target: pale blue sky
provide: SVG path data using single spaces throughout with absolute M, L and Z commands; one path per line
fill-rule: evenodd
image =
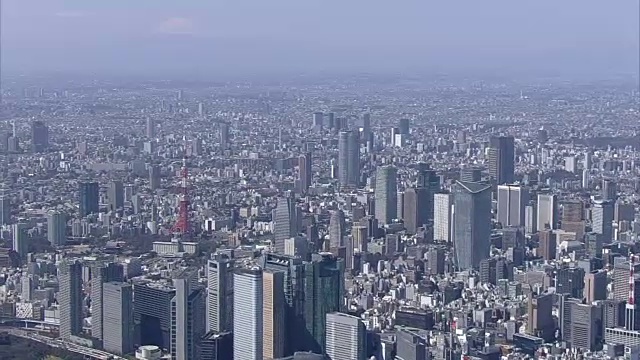
M 47 71 L 125 73 L 187 73 L 209 75 L 237 73 L 344 71 L 412 72 L 517 69 L 557 72 L 580 71 L 596 73 L 638 72 L 640 0 L 2 0 L 2 38 L 3 64 L 6 71 L 39 72 Z

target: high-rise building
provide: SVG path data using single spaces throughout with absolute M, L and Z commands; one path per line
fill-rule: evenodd
M 326 314 L 326 354 L 333 360 L 365 360 L 367 347 L 366 340 L 366 329 L 361 320 L 357 317 L 337 312 Z
M 285 319 L 284 276 L 285 272 L 266 269 L 263 272 L 263 356 L 265 360 L 270 360 L 282 358 L 285 354 L 285 328 L 286 324 Z
M 336 210 L 332 212 L 329 225 L 329 234 L 330 248 L 334 249 L 339 247 L 344 246 L 344 238 L 346 230 L 345 220 L 345 216 L 343 210 Z
M 479 183 L 465 183 L 457 181 L 453 188 L 454 204 L 455 213 L 454 220 L 454 248 L 458 269 L 465 270 L 479 267 L 480 260 L 489 257 L 490 240 L 491 230 L 491 186 Z
M 233 330 L 233 308 L 234 288 L 233 284 L 234 276 L 234 259 L 219 258 L 221 259 L 213 259 L 208 261 L 207 270 L 208 283 L 207 330 L 220 333 Z
M 402 118 L 401 120 L 400 118 L 398 125 L 399 133 L 402 135 L 409 135 L 410 131 L 410 119 L 406 118 Z
M 120 282 L 108 282 L 103 285 L 103 327 L 104 331 L 103 336 L 103 348 L 107 351 L 119 355 L 123 355 L 133 351 L 134 327 L 133 300 L 133 290 L 131 284 Z
M 339 133 L 338 145 L 339 149 L 338 160 L 338 179 L 342 187 L 356 187 L 359 182 L 360 169 L 359 146 L 358 134 L 353 131 L 343 131 Z
M 371 117 L 370 113 L 366 113 L 362 115 L 362 135 L 364 136 L 360 137 L 365 140 L 369 138 L 369 134 L 371 133 Z
M 539 248 L 538 246 L 539 253 L 536 254 L 543 257 L 543 259 L 548 260 L 554 260 L 556 257 L 557 242 L 556 238 L 556 234 L 551 230 L 547 229 L 539 232 Z
M 452 241 L 452 236 L 453 199 L 453 195 L 449 193 L 440 193 L 434 195 L 434 240 L 439 241 L 445 241 L 449 242 Z
M 306 152 L 305 154 L 300 156 L 298 159 L 300 188 L 301 192 L 307 194 L 308 190 L 312 183 L 312 152 Z
M 380 224 L 390 224 L 393 220 L 397 218 L 397 169 L 392 166 L 384 166 L 378 168 L 376 174 L 375 197 L 375 216 Z
M 537 201 L 537 230 L 541 231 L 545 229 L 556 229 L 557 220 L 558 206 L 556 196 L 552 194 L 538 194 Z
M 256 267 L 251 269 L 241 269 L 237 270 L 234 276 L 234 320 L 233 343 L 234 359 L 253 360 L 263 360 L 264 332 L 263 295 L 264 297 L 263 272 L 260 268 Z
M 405 227 L 408 234 L 416 234 L 417 229 L 427 223 L 429 219 L 429 206 L 432 201 L 429 201 L 429 193 L 427 188 L 420 187 L 416 188 L 409 188 L 404 191 L 404 205 L 403 218 Z
M 27 224 L 23 223 L 17 223 L 11 225 L 12 239 L 12 249 L 19 255 L 21 259 L 24 259 L 28 252 L 28 245 L 29 238 L 27 232 Z
M 172 281 L 175 288 L 175 295 L 171 302 L 171 346 L 170 350 L 172 359 L 181 360 L 198 359 L 200 342 L 206 331 L 205 296 L 204 289 L 197 285 L 197 271 L 191 270 L 186 270 L 173 278 Z
M 434 195 L 441 191 L 441 181 L 435 170 L 429 169 L 428 165 L 424 163 L 420 163 L 418 166 L 418 170 L 416 186 L 417 188 L 421 188 L 426 190 L 424 202 L 426 209 L 426 214 L 427 220 L 434 220 Z
M 50 211 L 47 215 L 47 238 L 49 242 L 52 246 L 63 246 L 66 242 L 66 229 L 67 221 L 66 214 L 56 211 Z
M 82 265 L 79 261 L 63 260 L 58 267 L 58 278 L 59 286 L 58 299 L 60 319 L 60 337 L 65 340 L 69 340 L 72 335 L 79 335 L 82 333 L 83 313 L 82 273 Z
M 149 281 L 138 280 L 134 280 L 133 284 L 134 288 L 134 316 L 136 324 L 138 328 L 136 332 L 139 337 L 138 343 L 148 345 L 155 345 L 161 348 L 170 349 L 171 345 L 171 328 L 172 324 L 171 309 L 171 301 L 175 296 L 176 292 L 175 288 L 168 286 L 161 286 L 157 283 Z
M 79 185 L 79 213 L 82 218 L 90 214 L 95 214 L 99 212 L 99 186 L 97 182 L 80 182 Z
M 555 323 L 552 315 L 553 305 L 553 293 L 544 293 L 539 295 L 531 294 L 528 301 L 528 314 L 527 333 L 531 335 L 543 338 L 546 341 L 552 341 L 554 337 L 555 327 Z
M 147 117 L 146 122 L 146 137 L 151 139 L 155 138 L 156 134 L 156 125 L 155 121 L 151 117 Z
M 615 201 L 617 197 L 617 185 L 615 181 L 611 179 L 603 179 L 601 188 L 602 194 L 602 198 L 605 200 L 610 200 Z
M 428 273 L 432 275 L 440 275 L 445 273 L 445 248 L 440 246 L 430 248 L 427 254 Z
M 460 170 L 460 181 L 465 182 L 480 182 L 482 179 L 482 171 L 480 168 L 476 167 L 465 167 Z
M 613 203 L 611 201 L 603 200 L 594 200 L 592 210 L 592 229 L 594 233 L 601 234 L 603 239 L 603 243 L 608 244 L 613 241 L 613 231 L 614 209 Z
M 403 360 L 420 360 L 429 359 L 430 352 L 429 351 L 430 344 L 427 338 L 419 332 L 411 328 L 399 327 L 396 333 L 396 359 Z
M 122 181 L 112 181 L 109 183 L 108 194 L 107 194 L 109 205 L 109 211 L 115 211 L 124 207 L 124 187 Z
M 584 204 L 579 200 L 567 200 L 562 202 L 562 206 L 561 229 L 568 232 L 572 232 L 576 233 L 576 238 L 581 239 L 585 231 L 585 224 L 583 220 L 584 210 Z
M 161 174 L 160 167 L 156 165 L 150 165 L 149 168 L 149 186 L 151 190 L 155 190 L 159 188 L 160 188 L 161 182 Z
M 578 303 L 571 303 L 571 339 L 569 342 L 571 347 L 583 350 L 595 351 L 598 345 L 603 341 L 602 326 L 602 311 L 599 305 L 584 304 Z
M 223 151 L 228 149 L 230 144 L 229 133 L 229 124 L 225 123 L 220 123 L 219 125 L 220 145 L 220 149 Z
M 285 240 L 297 235 L 298 214 L 298 210 L 296 206 L 295 200 L 296 199 L 289 195 L 287 196 L 278 198 L 276 208 L 273 212 L 274 230 L 274 246 L 276 251 L 283 254 L 285 249 Z
M 0 191 L 0 226 L 9 224 L 11 220 L 11 198 L 5 192 L 5 188 Z
M 314 129 L 318 130 L 322 130 L 324 125 L 324 113 L 322 112 L 315 112 L 313 115 L 313 125 Z
M 492 179 L 498 184 L 513 183 L 514 179 L 515 159 L 515 155 L 514 138 L 511 136 L 501 136 L 491 138 L 490 142 L 490 146 L 488 150 L 488 161 L 489 173 Z
M 557 294 L 568 294 L 572 297 L 577 298 L 583 297 L 584 287 L 585 269 L 578 267 L 562 267 L 556 271 L 555 284 Z
M 104 284 L 111 282 L 120 282 L 124 281 L 124 274 L 123 265 L 116 263 L 106 263 L 98 262 L 91 267 L 91 316 L 92 320 L 91 329 L 92 337 L 102 341 L 104 333 L 103 318 L 104 290 Z
M 49 131 L 47 126 L 44 122 L 40 121 L 35 121 L 31 124 L 32 144 L 32 151 L 35 153 L 40 153 L 44 152 L 48 149 L 49 145 Z
M 606 271 L 597 270 L 585 274 L 584 283 L 585 284 L 584 291 L 584 296 L 587 304 L 591 304 L 598 300 L 605 300 L 607 297 L 607 284 L 608 280 Z
M 501 223 L 503 227 L 512 226 L 520 227 L 524 225 L 525 206 L 529 203 L 529 193 L 528 188 L 516 185 L 498 185 L 497 194 L 497 220 Z
M 351 231 L 351 235 L 353 239 L 354 249 L 362 253 L 367 252 L 368 246 L 369 237 L 368 232 L 368 227 L 363 225 L 353 225 Z
M 305 263 L 304 280 L 304 320 L 306 325 L 305 336 L 302 346 L 307 350 L 316 353 L 323 353 L 323 349 L 325 342 L 326 326 L 326 314 L 333 312 L 340 311 L 342 307 L 344 294 L 344 277 L 345 265 L 344 260 L 337 258 L 330 254 L 326 253 L 312 254 L 312 261 Z

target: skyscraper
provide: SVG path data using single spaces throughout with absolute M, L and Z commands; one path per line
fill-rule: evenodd
M 133 351 L 134 337 L 133 289 L 131 284 L 120 282 L 108 282 L 103 285 L 103 327 L 104 331 L 103 336 L 103 347 L 106 351 L 120 355 L 124 355 Z
M 122 181 L 110 181 L 108 191 L 109 211 L 115 211 L 124 207 L 124 189 Z
M 50 211 L 47 215 L 47 238 L 49 242 L 53 246 L 63 246 L 66 242 L 66 225 L 67 221 L 66 214 L 56 211 Z
M 376 174 L 375 197 L 375 217 L 381 225 L 391 223 L 393 219 L 397 218 L 397 169 L 392 166 L 384 166 L 378 168 Z
M 453 198 L 453 194 L 435 194 L 433 198 L 434 208 L 433 215 L 433 239 L 437 241 L 451 241 L 451 229 Z
M 613 241 L 613 233 L 614 207 L 612 201 L 602 200 L 595 200 L 593 204 L 592 213 L 592 224 L 593 232 L 603 235 L 603 243 L 608 244 Z
M 142 344 L 155 345 L 161 348 L 170 349 L 171 345 L 171 330 L 172 322 L 171 303 L 176 293 L 175 287 L 167 286 L 157 286 L 157 283 L 150 281 L 137 279 L 133 281 L 134 291 L 134 315 L 136 324 L 139 327 L 136 332 L 140 336 L 138 342 Z
M 228 149 L 229 147 L 229 125 L 226 123 L 220 123 L 219 126 L 220 145 L 220 149 L 223 151 Z
M 547 229 L 539 232 L 539 246 L 537 255 L 542 256 L 543 259 L 548 260 L 554 260 L 556 257 L 556 253 L 557 245 L 556 234 L 551 230 Z
M 488 150 L 488 161 L 489 173 L 492 179 L 498 184 L 513 183 L 514 179 L 515 157 L 514 138 L 511 136 L 501 136 L 497 137 L 492 137 L 490 141 L 490 146 Z
M 47 125 L 41 121 L 35 121 L 31 124 L 32 144 L 32 151 L 35 153 L 39 153 L 44 152 L 48 149 L 49 145 L 49 133 Z
M 418 166 L 418 170 L 416 186 L 418 188 L 424 189 L 427 191 L 424 195 L 424 205 L 426 209 L 426 220 L 434 220 L 434 195 L 441 191 L 441 181 L 435 170 L 429 169 L 429 165 L 421 162 Z
M 92 322 L 91 327 L 92 337 L 98 339 L 102 340 L 104 332 L 103 324 L 103 320 L 104 284 L 110 282 L 120 282 L 124 281 L 124 276 L 123 265 L 116 263 L 106 263 L 98 262 L 91 267 L 91 312 Z
M 99 186 L 97 182 L 80 182 L 79 185 L 79 213 L 82 218 L 90 214 L 94 214 L 99 212 Z
M 146 137 L 151 139 L 155 138 L 156 134 L 156 125 L 155 121 L 151 117 L 147 117 L 146 122 Z
M 307 152 L 298 158 L 299 174 L 300 188 L 301 192 L 306 194 L 312 182 L 312 152 Z
M 453 186 L 454 206 L 455 210 L 454 223 L 454 247 L 458 268 L 462 270 L 477 268 L 481 260 L 489 257 L 490 240 L 491 230 L 491 186 L 479 183 L 464 183 L 459 181 Z
M 480 182 L 482 179 L 482 171 L 480 168 L 476 167 L 466 167 L 460 170 L 460 181 L 465 182 Z
M 220 333 L 233 330 L 233 308 L 234 288 L 233 284 L 234 276 L 234 260 L 222 258 L 218 259 L 209 260 L 207 268 L 208 285 L 207 330 Z
M 552 315 L 553 305 L 553 293 L 545 293 L 538 295 L 532 293 L 529 297 L 528 302 L 528 314 L 527 333 L 531 335 L 543 338 L 546 341 L 552 341 L 555 329 L 555 323 Z
M 0 226 L 9 224 L 11 220 L 11 200 L 9 196 L 5 192 L 4 188 L 0 190 Z
M 267 269 L 263 271 L 263 340 L 263 355 L 264 359 L 270 360 L 282 358 L 285 354 L 285 309 L 284 286 L 284 272 Z
M 159 188 L 161 184 L 161 174 L 160 167 L 156 165 L 150 165 L 149 168 L 149 185 L 151 189 L 151 190 L 155 190 Z
M 497 209 L 497 220 L 501 223 L 503 227 L 512 226 L 519 227 L 524 226 L 525 207 L 529 202 L 529 193 L 528 188 L 516 185 L 498 185 L 497 196 L 498 200 Z
M 428 222 L 429 214 L 429 194 L 427 188 L 421 187 L 416 188 L 409 188 L 404 191 L 404 208 L 403 217 L 405 228 L 409 234 L 415 234 L 418 228 Z
M 27 232 L 26 233 L 27 225 L 24 223 L 16 223 L 11 225 L 12 239 L 12 249 L 17 253 L 18 253 L 21 259 L 24 259 L 28 252 L 28 242 L 29 238 Z
M 541 231 L 545 229 L 555 229 L 557 225 L 558 210 L 558 206 L 556 196 L 552 194 L 538 194 L 537 201 L 537 230 Z
M 584 289 L 584 296 L 587 304 L 591 304 L 598 300 L 605 300 L 607 297 L 607 280 L 608 282 L 607 271 L 597 270 L 585 274 L 584 281 L 585 286 Z
M 338 161 L 338 179 L 342 187 L 357 186 L 359 181 L 360 169 L 359 147 L 358 134 L 352 131 L 342 131 L 339 135 L 338 144 L 339 148 Z
M 617 197 L 617 185 L 615 181 L 611 179 L 603 179 L 602 182 L 601 190 L 602 194 L 602 198 L 605 200 L 611 200 L 615 201 Z
M 366 359 L 366 329 L 361 320 L 357 317 L 337 312 L 326 314 L 326 354 L 333 360 L 362 360 Z
M 286 239 L 297 236 L 297 221 L 298 211 L 295 202 L 295 198 L 289 195 L 286 196 L 278 198 L 277 205 L 273 212 L 274 228 L 274 246 L 276 251 L 283 254 L 284 252 Z
M 332 212 L 329 225 L 329 234 L 330 248 L 335 249 L 339 247 L 344 246 L 344 238 L 346 229 L 344 212 L 341 210 L 336 210 Z
M 406 118 L 402 118 L 401 120 L 400 118 L 398 125 L 399 133 L 403 135 L 409 135 L 410 131 L 410 119 Z
M 189 269 L 171 279 L 175 288 L 175 295 L 171 302 L 171 353 L 172 359 L 181 360 L 185 360 L 196 359 L 199 353 L 199 348 L 200 342 L 206 331 L 206 322 L 204 289 L 197 285 L 197 271 Z
M 343 260 L 327 253 L 312 254 L 312 261 L 305 263 L 304 282 L 304 316 L 306 327 L 306 337 L 303 341 L 304 348 L 315 353 L 323 353 L 325 338 L 326 313 L 341 311 L 344 294 L 344 275 L 345 265 Z
M 71 335 L 78 335 L 82 333 L 83 311 L 82 276 L 82 266 L 79 261 L 63 260 L 58 266 L 58 276 L 59 288 L 58 297 L 60 320 L 60 337 L 65 340 L 69 340 Z
M 428 359 L 429 353 L 429 341 L 427 337 L 421 334 L 418 330 L 410 328 L 399 327 L 396 333 L 397 343 L 397 359 L 408 360 L 417 360 Z
M 324 113 L 322 112 L 315 112 L 313 115 L 313 125 L 314 129 L 318 130 L 322 130 L 324 125 Z
M 263 296 L 264 291 L 263 284 L 263 271 L 258 267 L 250 269 L 241 269 L 237 270 L 234 276 L 235 295 L 234 300 L 234 334 L 233 343 L 234 359 L 253 360 L 263 360 L 264 334 Z

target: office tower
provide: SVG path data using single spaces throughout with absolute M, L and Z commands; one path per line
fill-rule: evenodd
M 83 313 L 82 273 L 82 264 L 78 261 L 63 260 L 58 267 L 58 275 L 59 289 L 57 297 L 59 306 L 60 326 L 60 337 L 64 340 L 69 340 L 72 335 L 79 335 L 82 333 Z
M 307 194 L 308 190 L 312 183 L 312 152 L 307 152 L 298 158 L 299 174 L 298 174 L 300 186 L 301 193 Z
M 151 139 L 156 137 L 156 125 L 155 121 L 151 117 L 147 117 L 146 120 L 146 137 Z
M 462 168 L 460 171 L 460 181 L 465 182 L 480 182 L 482 179 L 482 171 L 480 168 L 476 167 L 465 167 L 467 168 Z
M 396 332 L 396 359 L 403 360 L 420 360 L 429 359 L 429 349 L 430 345 L 427 337 L 420 334 L 420 332 L 414 329 L 410 328 L 399 327 Z
M 317 130 L 322 130 L 324 125 L 324 114 L 321 112 L 315 112 L 313 115 L 313 127 Z
M 557 294 L 567 294 L 574 298 L 580 298 L 583 296 L 584 286 L 585 271 L 583 268 L 575 267 L 564 267 L 556 270 L 555 284 Z
M 583 189 L 588 189 L 590 186 L 590 174 L 588 169 L 583 169 L 582 175 L 582 179 L 581 184 Z
M 258 266 L 251 269 L 241 269 L 237 270 L 234 276 L 234 319 L 233 342 L 234 359 L 241 360 L 263 360 L 264 328 L 263 299 L 264 288 L 263 285 L 263 272 Z
M 528 304 L 528 314 L 527 333 L 531 335 L 543 338 L 546 341 L 552 341 L 554 337 L 555 325 L 552 314 L 553 306 L 553 293 L 543 293 L 539 295 L 531 294 L 529 295 Z
M 434 220 L 434 195 L 439 192 L 440 192 L 441 188 L 440 178 L 437 174 L 435 170 L 429 169 L 428 165 L 424 163 L 420 163 L 418 166 L 418 170 L 416 186 L 418 188 L 426 189 L 426 194 L 423 195 L 424 197 L 422 202 L 426 209 L 426 220 Z
M 10 196 L 5 193 L 4 187 L 0 192 L 0 226 L 9 224 L 11 220 L 11 200 Z
M 584 155 L 583 168 L 586 170 L 590 170 L 592 166 L 592 154 L 590 151 L 586 151 Z
M 375 216 L 380 224 L 390 224 L 393 220 L 397 218 L 397 169 L 392 166 L 384 166 L 378 168 L 376 172 L 375 199 Z
M 613 275 L 613 297 L 615 300 L 626 301 L 628 300 L 630 287 L 629 281 L 630 277 L 629 260 L 624 262 L 618 262 L 614 264 Z M 640 263 L 635 262 L 634 267 L 634 274 L 640 273 Z M 640 287 L 635 287 L 636 291 L 640 292 Z M 636 298 L 640 299 L 640 297 Z
M 32 151 L 35 153 L 41 153 L 46 151 L 49 145 L 49 133 L 47 125 L 41 121 L 35 121 L 31 124 L 32 146 Z
M 445 252 L 445 248 L 440 246 L 436 246 L 438 247 L 433 247 L 428 251 L 427 256 L 427 265 L 428 273 L 432 275 L 440 275 L 445 273 L 445 259 L 446 257 Z
M 98 339 L 102 340 L 105 330 L 103 326 L 103 304 L 107 305 L 104 298 L 104 284 L 111 282 L 120 282 L 124 281 L 124 276 L 123 265 L 116 263 L 103 263 L 99 262 L 91 267 L 91 314 L 92 320 L 91 329 L 92 337 Z
M 601 234 L 605 244 L 610 244 L 613 240 L 613 233 L 614 207 L 612 201 L 600 200 L 595 200 L 592 209 L 592 228 L 594 233 Z
M 361 320 L 357 317 L 337 312 L 326 314 L 326 346 L 325 350 L 330 359 L 335 360 L 365 360 L 367 347 L 366 340 L 366 329 Z
M 581 239 L 584 233 L 585 229 L 585 224 L 583 220 L 583 203 L 578 200 L 567 200 L 562 203 L 561 229 L 570 232 L 576 233 L 576 238 Z
M 403 135 L 409 135 L 410 131 L 410 119 L 407 118 L 403 118 L 399 120 L 398 125 L 399 133 Z
M 66 229 L 67 221 L 66 214 L 56 211 L 50 211 L 47 215 L 47 238 L 49 242 L 52 246 L 61 246 L 65 245 L 66 241 Z
M 459 270 L 466 270 L 479 267 L 480 260 L 489 257 L 491 225 L 491 186 L 479 183 L 465 183 L 457 181 L 453 187 L 454 207 L 455 211 L 454 220 L 454 249 Z
M 268 271 L 279 271 L 284 273 L 285 322 L 285 354 L 290 355 L 297 350 L 303 350 L 305 326 L 304 318 L 305 314 L 304 273 L 305 268 L 301 258 L 268 253 L 263 255 L 261 263 L 261 267 Z
M 352 131 L 342 131 L 339 135 L 338 144 L 339 148 L 338 161 L 338 179 L 341 187 L 357 187 L 360 173 L 359 152 L 359 147 L 358 134 Z
M 601 188 L 603 201 L 604 200 L 611 200 L 615 201 L 617 197 L 617 186 L 616 182 L 610 179 L 603 179 Z
M 175 295 L 171 302 L 171 348 L 170 348 L 172 359 L 179 360 L 185 360 L 196 359 L 199 354 L 199 348 L 200 342 L 206 331 L 205 291 L 197 284 L 198 272 L 194 270 L 185 270 L 180 274 L 175 276 L 172 280 L 175 291 Z
M 214 331 L 220 333 L 233 330 L 233 306 L 234 288 L 233 284 L 234 274 L 234 260 L 223 258 L 218 259 L 213 259 L 208 261 L 207 270 L 208 286 L 207 327 L 207 331 Z
M 499 137 L 492 137 L 490 141 L 490 146 L 488 150 L 488 164 L 490 177 L 498 184 L 513 183 L 514 179 L 515 157 L 514 138 L 511 136 L 501 136 Z
M 371 134 L 371 118 L 370 113 L 366 113 L 362 115 L 362 138 L 366 141 L 369 137 L 370 132 Z
M 524 217 L 524 227 L 527 234 L 532 234 L 537 232 L 538 231 L 536 227 L 537 225 L 536 211 L 535 207 L 531 204 L 525 206 Z
M 330 129 L 334 129 L 335 127 L 335 115 L 332 111 L 331 113 L 328 113 L 324 114 L 327 120 L 327 127 Z
M 337 258 L 330 254 L 326 253 L 312 254 L 312 261 L 304 264 L 305 268 L 304 273 L 304 319 L 306 328 L 304 339 L 302 343 L 303 348 L 314 353 L 323 353 L 325 341 L 325 330 L 326 314 L 333 312 L 340 311 L 342 307 L 344 295 L 344 275 L 345 265 L 344 260 Z
M 351 235 L 353 239 L 352 242 L 356 251 L 362 253 L 367 252 L 368 246 L 369 236 L 368 231 L 368 227 L 364 225 L 353 225 L 351 231 Z
M 591 304 L 598 300 L 605 300 L 607 297 L 607 275 L 606 271 L 597 270 L 585 274 L 584 283 L 585 284 L 584 291 L 584 296 L 587 304 Z
M 198 102 L 198 115 L 202 117 L 205 114 L 204 105 L 201 101 L 199 104 Z
M 124 189 L 122 181 L 111 181 L 109 185 L 108 191 L 108 195 L 109 207 L 110 211 L 115 211 L 118 209 L 124 209 Z
M 285 321 L 284 272 L 265 269 L 263 273 L 263 357 L 268 360 L 279 359 L 285 355 Z
M 537 255 L 541 256 L 544 260 L 554 260 L 556 257 L 557 242 L 556 238 L 556 234 L 551 230 L 547 229 L 539 232 L 539 245 Z
M 501 223 L 503 227 L 512 226 L 519 227 L 524 225 L 525 206 L 529 203 L 529 193 L 528 188 L 515 185 L 498 185 L 497 194 L 497 220 Z
M 134 315 L 136 324 L 138 328 L 136 332 L 139 337 L 139 343 L 147 345 L 155 345 L 161 348 L 170 349 L 171 345 L 171 327 L 172 323 L 171 312 L 171 301 L 175 296 L 176 292 L 175 288 L 168 286 L 162 286 L 161 284 L 149 281 L 138 280 L 134 280 L 133 284 L 134 288 Z
M 576 157 L 574 156 L 567 156 L 569 157 L 565 157 L 564 164 L 565 171 L 572 173 L 576 173 L 577 171 Z
M 633 203 L 629 203 L 618 200 L 615 204 L 614 209 L 614 221 L 618 222 L 623 221 L 627 221 L 632 222 L 635 218 L 635 208 Z
M 286 195 L 288 196 L 278 198 L 276 208 L 273 212 L 274 228 L 274 246 L 276 251 L 280 253 L 284 253 L 285 243 L 286 239 L 297 236 L 297 223 L 298 211 L 296 207 L 295 200 L 292 196 Z
M 149 185 L 151 190 L 155 190 L 159 188 L 160 188 L 161 180 L 161 174 L 160 167 L 156 165 L 150 165 L 148 169 L 149 169 Z
M 27 225 L 24 223 L 18 223 L 11 225 L 12 239 L 12 250 L 18 253 L 21 259 L 24 259 L 28 251 L 28 242 L 29 238 L 26 231 Z
M 497 258 L 485 258 L 480 261 L 479 268 L 480 282 L 486 284 L 491 284 L 496 285 L 496 268 Z
M 409 188 L 405 190 L 404 197 L 404 207 L 403 216 L 404 224 L 408 234 L 416 234 L 417 229 L 428 222 L 428 212 L 429 208 L 428 190 L 425 188 L 419 187 L 421 188 Z
M 79 213 L 80 217 L 84 217 L 90 214 L 97 214 L 99 211 L 99 186 L 97 182 L 80 182 L 79 185 Z
M 329 234 L 330 248 L 334 249 L 339 247 L 344 246 L 344 238 L 346 230 L 345 220 L 345 216 L 343 210 L 335 210 L 331 214 L 329 226 Z
M 451 237 L 452 219 L 453 195 L 448 193 L 434 194 L 434 241 L 445 241 L 449 242 L 453 239 Z
M 545 229 L 556 229 L 558 208 L 556 195 L 550 194 L 538 194 L 537 201 L 537 230 L 541 231 Z
M 602 311 L 600 305 L 595 305 L 576 303 L 571 303 L 571 324 L 571 334 L 570 347 L 582 350 L 595 351 L 603 339 L 602 328 L 601 324 L 602 320 Z
M 230 142 L 229 135 L 229 124 L 225 123 L 220 123 L 219 125 L 220 149 L 223 151 L 228 149 L 230 144 L 228 143 Z
M 103 327 L 104 331 L 103 336 L 103 346 L 104 350 L 119 355 L 123 355 L 132 352 L 134 348 L 134 325 L 133 302 L 133 289 L 131 284 L 120 282 L 108 282 L 103 285 Z

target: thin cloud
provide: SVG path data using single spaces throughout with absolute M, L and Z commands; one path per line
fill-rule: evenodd
M 75 18 L 86 17 L 92 15 L 92 13 L 84 11 L 79 11 L 69 10 L 67 11 L 62 11 L 55 13 L 56 18 L 57 17 L 68 18 Z
M 195 33 L 194 24 L 192 20 L 188 18 L 177 17 L 173 17 L 167 19 L 160 23 L 156 30 L 158 33 L 169 34 L 190 35 Z

